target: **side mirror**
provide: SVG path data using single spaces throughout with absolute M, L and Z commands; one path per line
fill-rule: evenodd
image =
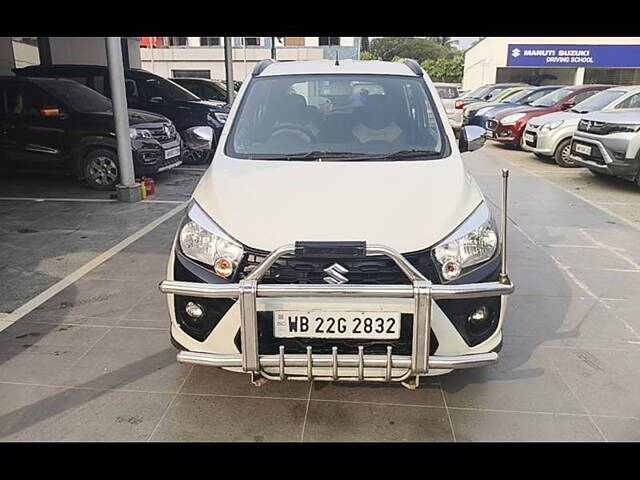
M 196 127 L 192 127 L 186 130 L 183 135 L 185 143 L 190 150 L 209 150 L 212 148 L 213 134 L 213 129 L 208 126 L 198 126 Z
M 566 110 L 574 107 L 577 104 L 574 102 L 566 102 L 562 104 L 562 110 Z
M 461 153 L 469 152 L 477 150 L 483 146 L 486 140 L 486 130 L 481 127 L 473 125 L 467 125 L 461 129 L 459 136 L 459 149 Z
M 154 103 L 163 103 L 164 101 L 163 97 L 158 96 L 156 97 L 151 97 L 149 100 L 149 102 Z

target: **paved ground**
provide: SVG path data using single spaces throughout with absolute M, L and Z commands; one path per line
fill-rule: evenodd
M 0 440 L 213 440 L 282 441 L 387 440 L 391 441 L 548 440 L 573 441 L 640 440 L 640 302 L 635 294 L 640 285 L 639 192 L 623 182 L 597 178 L 579 169 L 563 170 L 526 154 L 490 145 L 467 157 L 467 164 L 494 206 L 499 203 L 499 169 L 511 168 L 510 270 L 518 291 L 511 297 L 501 361 L 494 367 L 456 372 L 428 380 L 415 392 L 394 386 L 360 386 L 336 384 L 270 383 L 258 390 L 242 375 L 175 363 L 175 350 L 169 345 L 165 305 L 155 286 L 163 278 L 167 253 L 180 218 L 175 209 L 189 194 L 199 174 L 195 168 L 172 172 L 160 180 L 156 202 L 125 206 L 112 202 L 0 200 L 0 271 L 3 287 L 0 299 L 0 387 Z M 52 188 L 52 181 L 21 178 L 2 185 L 3 196 L 109 199 L 70 185 Z

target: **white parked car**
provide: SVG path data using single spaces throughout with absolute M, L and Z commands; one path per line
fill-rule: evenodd
M 505 247 L 480 188 L 464 168 L 460 153 L 477 149 L 484 143 L 484 129 L 473 125 L 462 130 L 459 148 L 432 81 L 415 61 L 392 63 L 374 61 L 260 62 L 243 84 L 231 110 L 212 163 L 200 181 L 174 243 L 161 291 L 167 294 L 173 344 L 180 350 L 177 360 L 249 373 L 257 385 L 266 380 L 398 381 L 413 389 L 421 376 L 446 373 L 454 369 L 489 365 L 498 360 L 507 295 L 514 290 L 506 271 Z M 309 98 L 326 97 L 322 109 L 309 104 Z M 505 196 L 507 171 L 503 175 Z
M 640 107 L 640 86 L 618 86 L 600 92 L 579 103 L 569 110 L 548 114 L 533 118 L 527 123 L 523 136 L 523 149 L 532 152 L 541 157 L 553 157 L 557 164 L 563 167 L 576 166 L 570 154 L 571 139 L 581 118 L 591 112 L 635 108 Z
M 459 88 L 459 84 L 451 83 L 444 83 L 436 82 L 434 85 L 438 94 L 441 99 L 445 109 L 448 120 L 454 130 L 459 130 L 462 126 L 463 117 L 461 109 L 456 109 L 455 106 L 456 101 L 463 95 Z

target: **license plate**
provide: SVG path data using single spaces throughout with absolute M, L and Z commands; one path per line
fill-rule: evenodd
M 180 146 L 176 146 L 178 147 L 171 148 L 166 150 L 165 153 L 165 159 L 167 159 L 180 155 Z
M 329 312 L 307 311 L 274 311 L 274 338 L 329 338 L 352 339 L 398 339 L 400 335 L 400 320 L 401 314 L 397 312 L 357 312 L 333 311 Z
M 524 140 L 527 142 L 534 143 L 534 139 L 533 135 L 526 133 L 524 135 Z
M 575 147 L 575 151 L 582 154 L 587 155 L 591 155 L 591 146 L 584 145 L 576 142 Z
M 491 130 L 487 130 L 486 132 L 486 136 L 489 138 L 494 138 L 495 136 L 495 132 Z

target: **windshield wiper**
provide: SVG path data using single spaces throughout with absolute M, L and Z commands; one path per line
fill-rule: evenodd
M 429 150 L 413 149 L 408 150 L 402 150 L 382 155 L 372 156 L 367 157 L 367 159 L 375 160 L 386 159 L 396 159 L 413 158 L 429 156 L 438 155 L 440 152 Z
M 323 151 L 317 150 L 315 151 L 269 156 L 257 156 L 253 159 L 260 160 L 281 160 L 285 161 L 304 160 L 308 160 L 312 161 L 337 158 L 359 158 L 367 155 L 363 153 L 344 151 Z

